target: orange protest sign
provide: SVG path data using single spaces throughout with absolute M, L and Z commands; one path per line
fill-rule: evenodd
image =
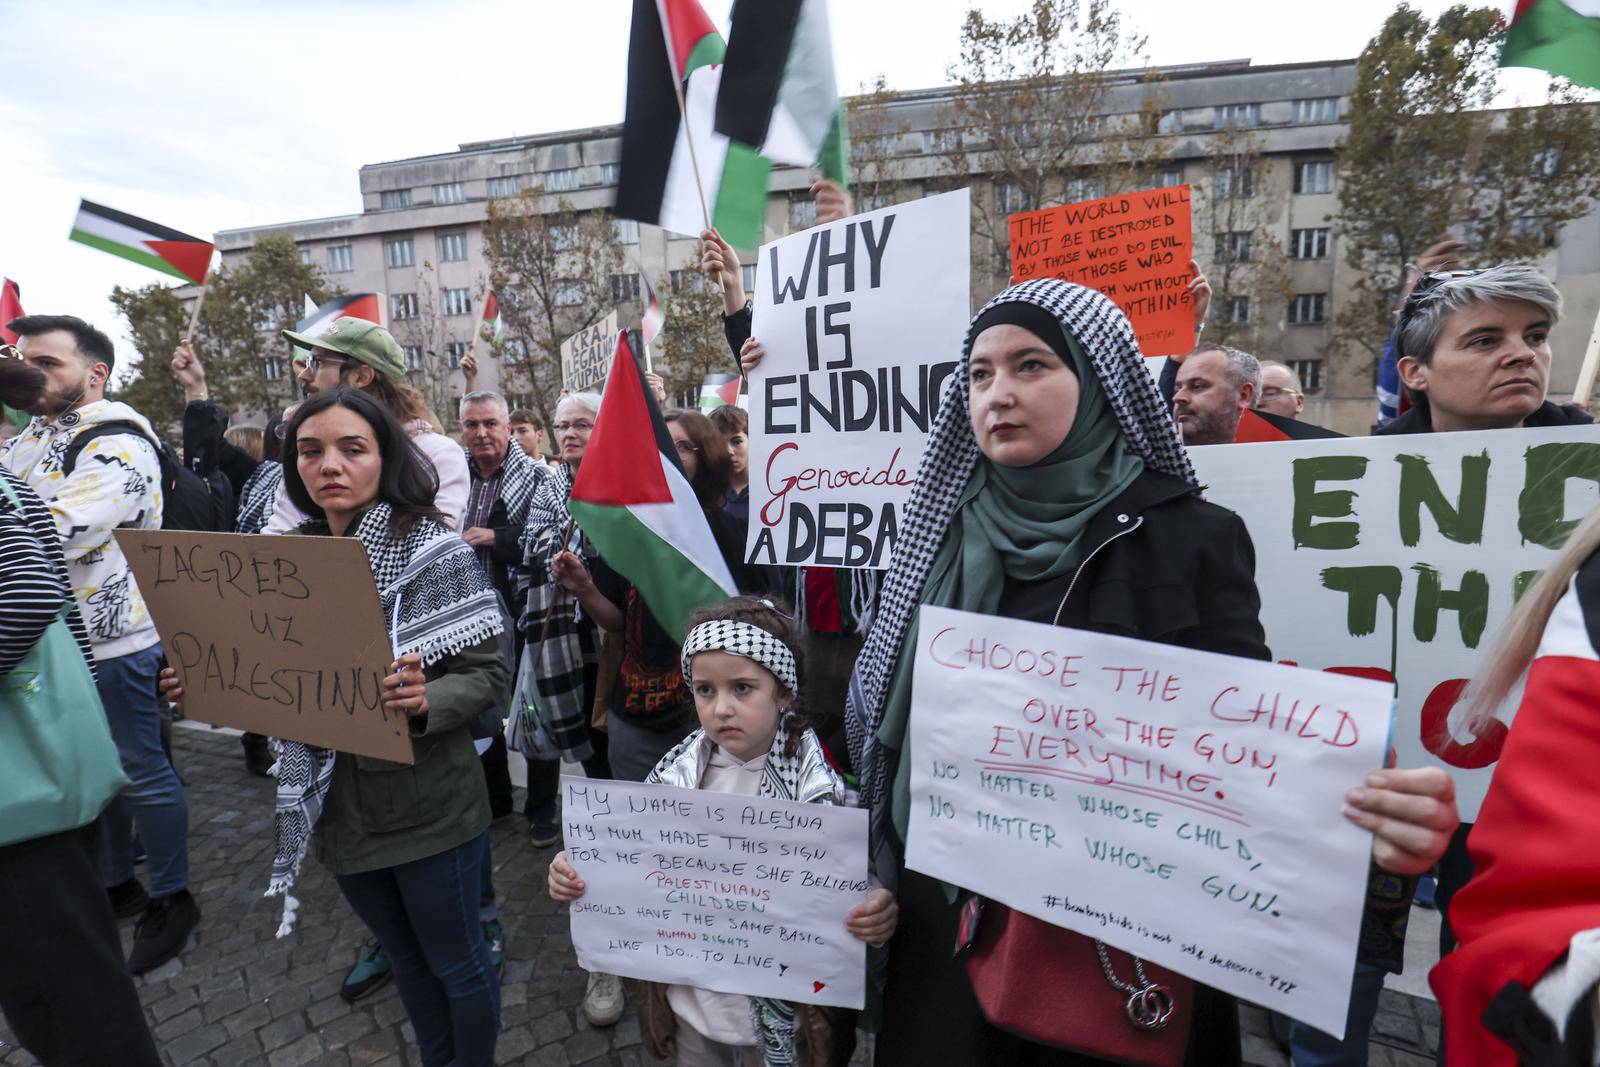
M 1013 283 L 1039 278 L 1057 278 L 1099 290 L 1116 303 L 1130 319 L 1143 354 L 1148 357 L 1182 354 L 1192 349 L 1195 340 L 1189 264 L 1193 254 L 1189 186 L 1180 185 L 1092 200 L 1009 216 L 1009 227 Z

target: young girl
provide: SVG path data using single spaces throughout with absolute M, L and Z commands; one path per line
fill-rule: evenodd
M 796 801 L 835 804 L 843 801 L 843 787 L 799 707 L 799 642 L 789 619 L 766 600 L 741 596 L 693 616 L 680 658 L 701 726 L 660 760 L 647 782 Z M 653 1054 L 663 1058 L 674 1051 L 680 1067 L 734 1067 L 826 1061 L 827 1050 L 812 1048 L 797 1057 L 796 1037 L 811 1038 L 817 1027 L 797 1024 L 797 1005 L 686 986 L 659 987 L 646 982 L 640 1007 L 641 1027 Z M 894 933 L 898 911 L 892 895 L 880 887 L 847 915 L 846 928 L 859 939 L 873 945 L 883 945 Z M 582 896 L 585 884 L 561 851 L 548 869 L 551 898 L 570 902 Z M 854 1031 L 848 1023 L 832 1036 L 838 1041 L 852 1041 Z M 798 1010 L 815 1016 L 815 1010 L 800 1005 Z

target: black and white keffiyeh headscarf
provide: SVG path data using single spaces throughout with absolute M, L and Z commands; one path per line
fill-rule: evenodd
M 706 651 L 722 651 L 754 661 L 770 671 L 789 693 L 798 693 L 797 669 L 793 652 L 783 640 L 766 630 L 749 622 L 723 619 L 703 622 L 694 627 L 686 637 L 681 650 L 680 668 L 685 679 L 692 677 L 691 664 L 693 657 Z
M 508 525 L 518 528 L 524 527 L 535 496 L 540 487 L 550 476 L 549 468 L 540 460 L 525 453 L 514 437 L 510 442 L 501 469 L 499 496 L 506 506 Z M 467 463 L 472 467 L 473 459 L 470 451 L 466 451 Z
M 846 722 L 851 756 L 861 778 L 862 801 L 872 809 L 873 838 L 878 842 L 887 823 L 893 754 L 878 743 L 888 689 L 909 627 L 916 614 L 931 565 L 955 517 L 958 501 L 974 470 L 980 452 L 971 427 L 968 397 L 968 363 L 975 336 L 969 328 L 958 367 L 946 386 L 901 524 L 891 563 L 880 592 L 869 631 L 851 679 L 846 700 Z M 1009 287 L 990 300 L 973 319 L 974 326 L 993 306 L 1018 301 L 1045 309 L 1081 345 L 1106 394 L 1130 449 L 1144 459 L 1145 466 L 1198 484 L 1168 407 L 1162 400 L 1126 316 L 1102 293 L 1055 279 L 1040 279 Z
M 352 535 L 362 543 L 372 569 L 383 614 L 390 631 L 394 654 L 420 653 L 422 668 L 499 634 L 504 627 L 496 596 L 472 549 L 454 532 L 431 520 L 421 519 L 405 537 L 391 535 L 392 508 L 379 502 L 359 519 Z M 278 750 L 274 864 L 266 896 L 285 896 L 283 916 L 276 937 L 292 932 L 298 902 L 290 893 L 332 781 L 336 752 L 291 741 L 279 741 Z M 302 526 L 301 533 L 328 533 L 325 522 Z
M 260 533 L 271 519 L 276 496 L 283 479 L 283 464 L 272 461 L 264 461 L 250 476 L 241 488 L 236 516 L 236 532 L 252 534 Z

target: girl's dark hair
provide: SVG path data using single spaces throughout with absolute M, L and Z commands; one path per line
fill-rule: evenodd
M 325 513 L 312 499 L 298 471 L 297 431 L 310 418 L 333 407 L 342 407 L 355 413 L 367 422 L 379 447 L 382 463 L 377 499 L 393 508 L 390 533 L 398 538 L 409 534 L 419 520 L 429 519 L 447 526 L 449 521 L 434 506 L 439 481 L 430 461 L 415 448 L 403 427 L 378 400 L 359 390 L 340 388 L 317 393 L 299 406 L 284 427 L 284 485 L 289 498 L 304 514 L 325 520 Z
M 284 451 L 282 443 L 284 430 L 284 424 L 281 410 L 274 407 L 268 417 L 262 440 L 262 461 L 267 462 L 281 462 Z
M 712 410 L 707 416 L 710 420 L 724 436 L 730 438 L 737 434 L 746 434 L 748 430 L 748 414 L 745 409 L 732 405 L 724 405 Z
M 41 371 L 20 359 L 0 358 L 0 403 L 22 411 L 29 411 L 47 389 L 47 378 Z
M 704 511 L 713 512 L 721 508 L 730 489 L 731 460 L 725 440 L 711 420 L 699 412 L 688 409 L 673 409 L 665 417 L 665 422 L 679 424 L 697 450 L 698 457 L 697 472 L 691 484 Z
M 787 720 L 791 730 L 790 743 L 784 755 L 792 757 L 796 752 L 800 736 L 808 729 L 814 728 L 815 723 L 806 704 L 806 664 L 801 633 L 783 601 L 777 598 L 760 598 L 742 595 L 692 613 L 687 622 L 688 630 L 703 622 L 732 621 L 749 623 L 776 636 L 794 655 L 799 692 L 795 696 Z

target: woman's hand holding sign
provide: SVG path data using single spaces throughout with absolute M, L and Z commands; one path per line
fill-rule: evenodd
M 1399 875 L 1414 875 L 1428 871 L 1441 857 L 1460 822 L 1451 777 L 1440 767 L 1408 769 L 1391 768 L 1372 772 L 1363 786 L 1348 791 L 1344 813 L 1347 820 L 1373 833 L 1372 856 L 1379 867 Z
M 410 718 L 420 718 L 428 713 L 426 681 L 421 668 L 419 653 L 406 653 L 397 658 L 391 668 L 393 672 L 382 680 L 382 684 L 385 694 L 382 701 L 385 709 L 401 712 Z
M 876 888 L 869 893 L 867 900 L 853 908 L 846 918 L 846 927 L 853 936 L 870 945 L 881 946 L 891 939 L 896 929 L 898 917 L 898 904 L 888 889 Z

